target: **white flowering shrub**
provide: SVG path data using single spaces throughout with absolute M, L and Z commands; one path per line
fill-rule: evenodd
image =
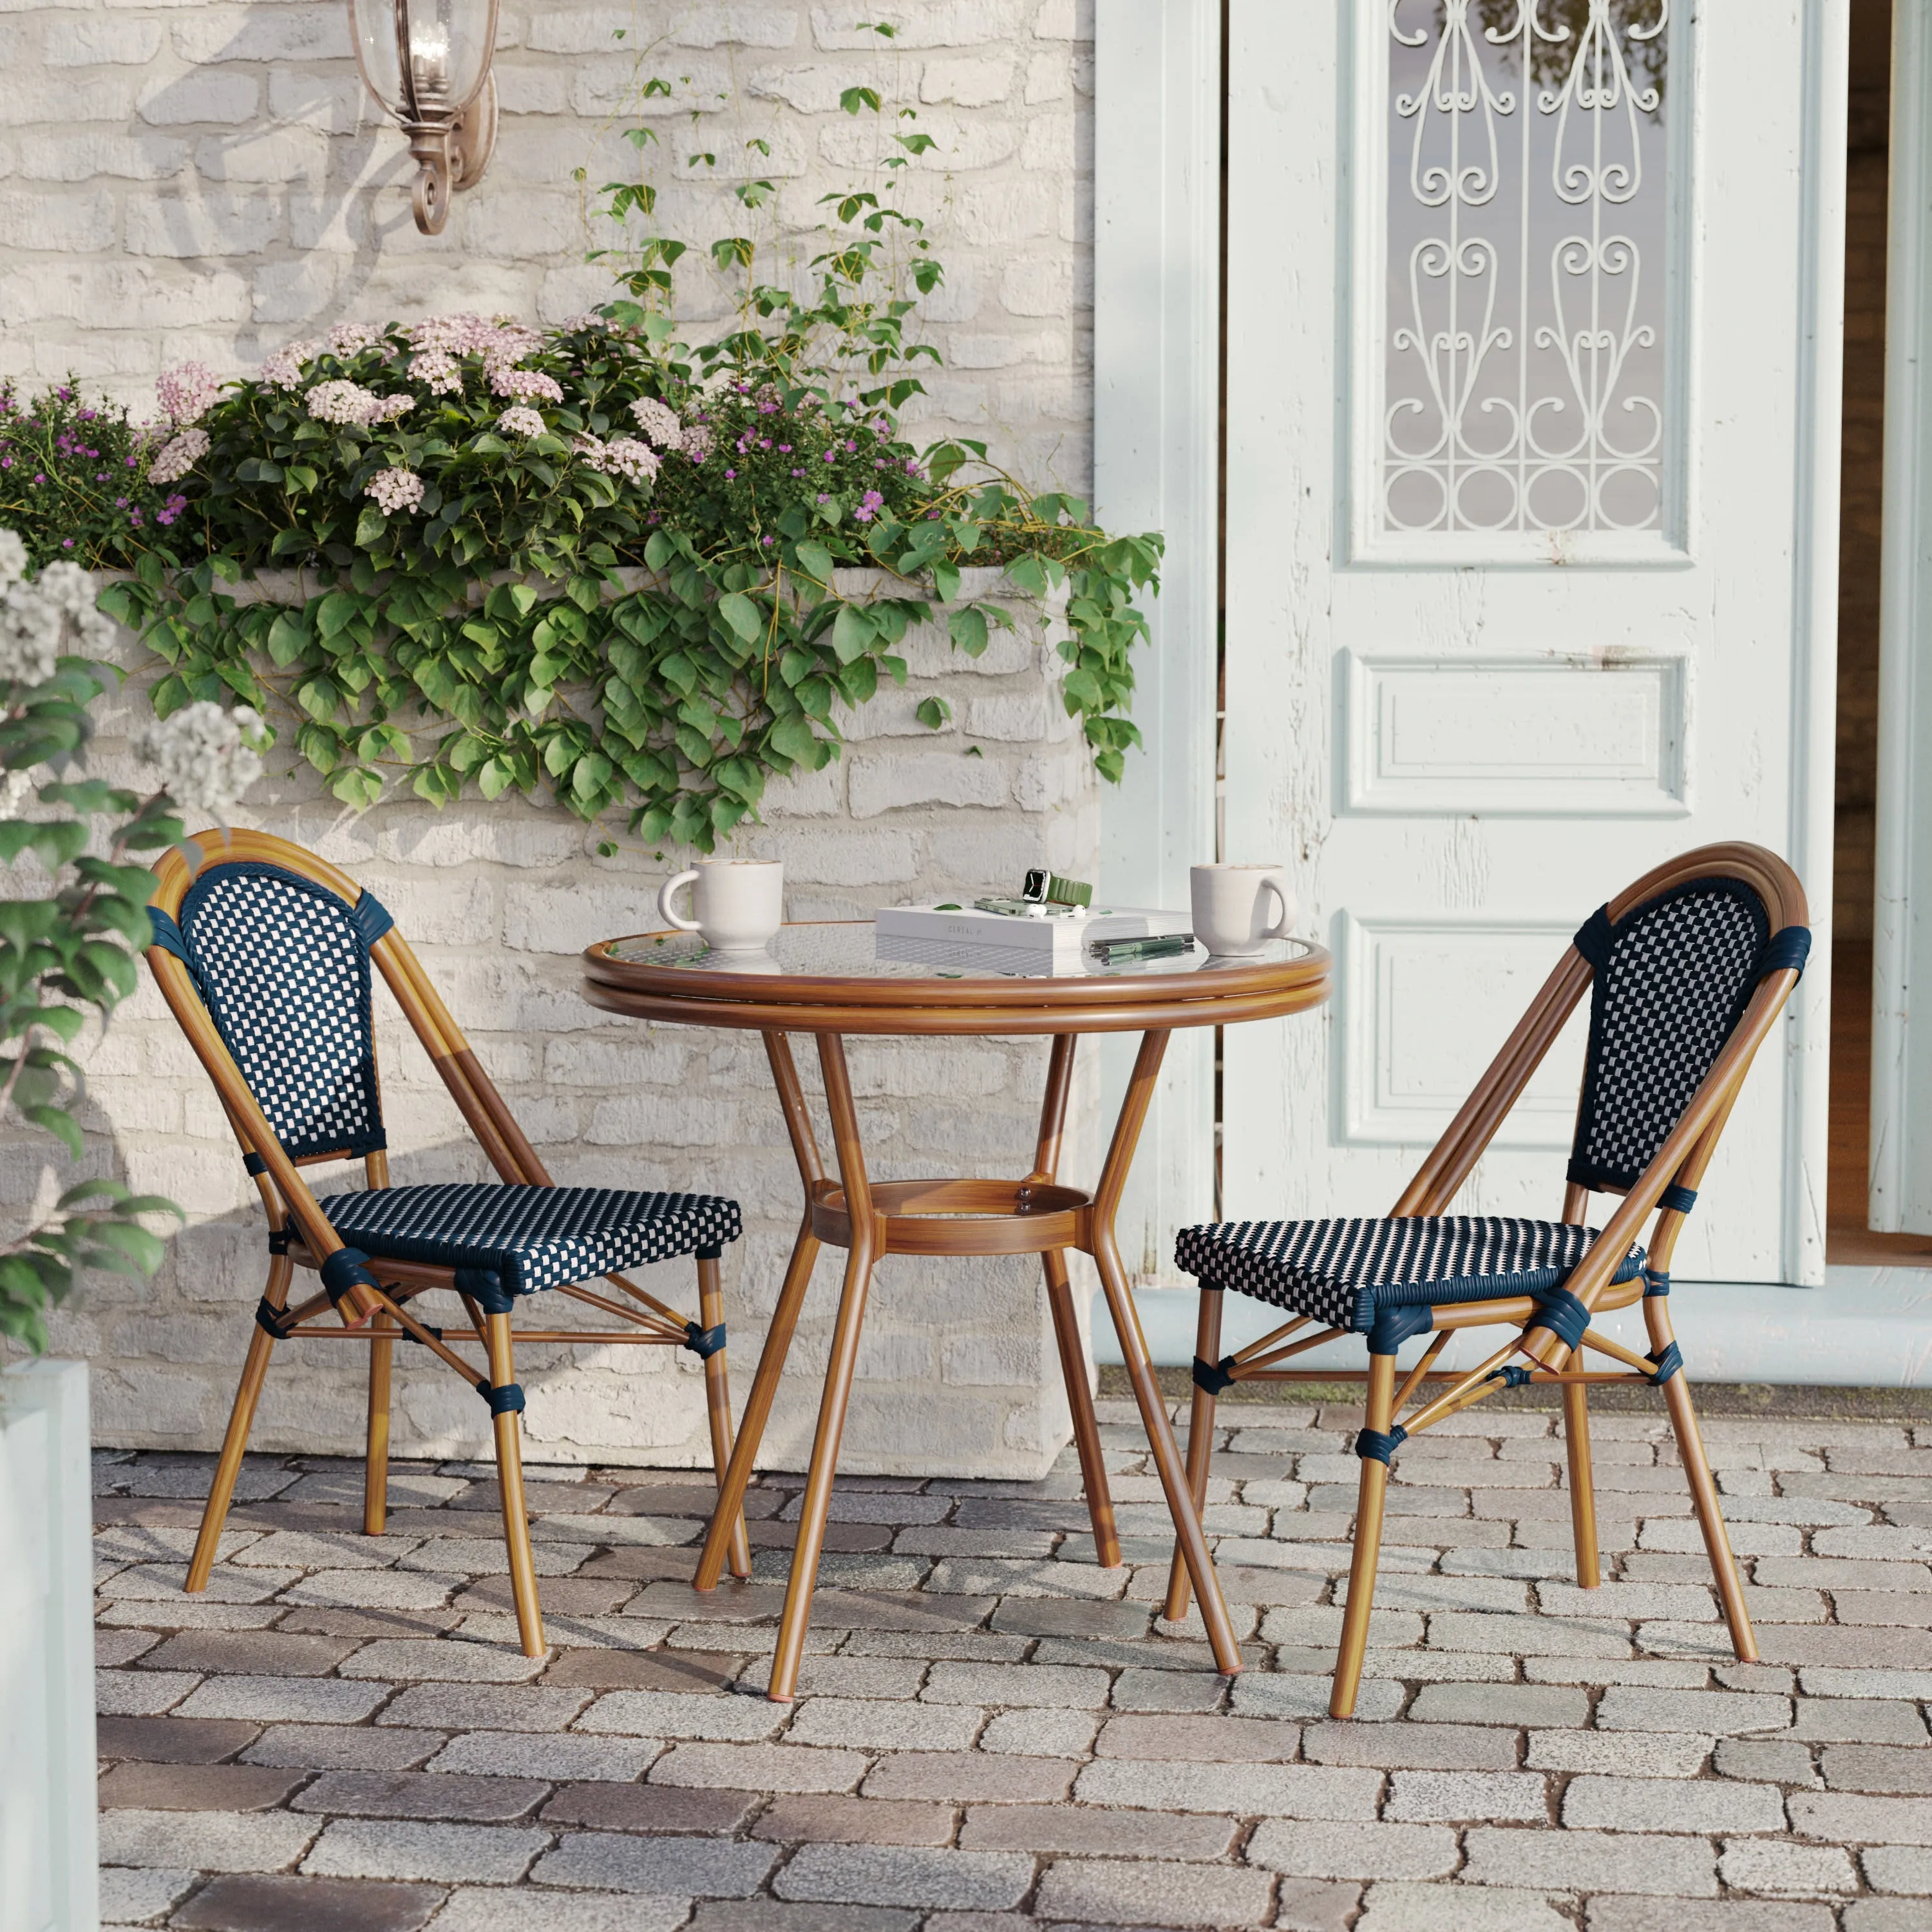
M 162 788 L 184 818 L 226 826 L 245 790 L 264 774 L 262 752 L 268 745 L 267 731 L 260 716 L 250 706 L 226 709 L 204 699 L 150 724 L 134 734 L 132 746 L 138 758 L 158 768 Z
M 70 1053 L 92 1014 L 104 1016 L 135 988 L 137 954 L 149 938 L 146 905 L 153 879 L 138 856 L 180 840 L 182 826 L 165 788 L 146 797 L 70 772 L 84 758 L 90 733 L 88 707 L 117 674 L 84 656 L 106 644 L 112 626 L 96 608 L 94 580 L 71 562 L 51 562 L 29 579 L 26 547 L 15 531 L 0 530 L 0 863 L 40 874 L 14 880 L 0 916 L 0 1118 L 42 1130 L 76 1162 L 88 1152 L 75 1113 L 82 1070 Z M 0 1338 L 36 1350 L 46 1346 L 45 1311 L 67 1295 L 83 1269 L 146 1274 L 159 1264 L 163 1246 L 141 1218 L 179 1211 L 160 1197 L 136 1196 L 112 1178 L 85 1178 L 61 1192 L 46 1218 L 0 1240 Z M 201 722 L 194 749 L 178 742 L 164 764 L 166 782 L 218 784 L 231 805 L 248 766 L 233 746 L 242 728 Z M 194 403 L 192 385 L 176 398 L 184 409 Z

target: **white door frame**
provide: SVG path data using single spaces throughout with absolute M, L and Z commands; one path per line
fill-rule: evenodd
M 1928 626 L 1932 621 L 1932 24 L 1920 6 L 1900 4 L 1894 10 L 1892 54 L 1880 669 L 1879 776 L 1874 921 L 1869 1225 L 1894 1233 L 1924 1226 L 1932 1214 L 1932 1192 L 1914 1176 L 1911 1148 L 1932 1126 L 1925 1082 L 1932 1058 L 1932 1022 L 1922 998 L 1916 1040 L 1908 1028 L 1914 954 L 1922 964 L 1932 956 L 1932 906 L 1912 888 L 1928 876 L 1927 819 L 1932 814 L 1932 776 L 1915 766 L 1914 748 L 1932 743 L 1932 668 Z
M 1151 648 L 1140 656 L 1136 718 L 1147 741 L 1121 789 L 1104 802 L 1105 890 L 1121 898 L 1179 904 L 1190 861 L 1212 850 L 1214 821 L 1220 8 L 1217 0 L 1114 0 L 1095 10 L 1095 464 L 1096 512 L 1105 523 L 1164 530 L 1169 548 Z M 1787 1108 L 1780 1237 L 1784 1280 L 1797 1286 L 1824 1285 L 1832 888 L 1848 0 L 1801 0 L 1813 85 L 1807 90 L 1800 415 L 1796 502 L 1792 772 L 1788 850 L 1807 886 L 1819 940 L 1782 1032 Z M 1172 1227 L 1202 1213 L 1211 1156 L 1210 1077 L 1203 1054 L 1178 1042 L 1143 1160 L 1142 1192 L 1122 1245 L 1159 1273 Z
M 1220 0 L 1108 0 L 1095 9 L 1094 458 L 1096 514 L 1106 528 L 1166 533 L 1161 595 L 1150 611 L 1153 641 L 1136 652 L 1135 720 L 1144 743 L 1102 800 L 1102 891 L 1115 902 L 1169 908 L 1187 904 L 1188 867 L 1214 856 L 1214 764 L 1218 578 L 1220 70 Z M 1214 1130 L 1211 1039 L 1188 1030 L 1174 1035 L 1120 1220 L 1120 1250 L 1134 1275 L 1171 1279 L 1174 1228 L 1211 1217 Z M 1102 1050 L 1102 1078 L 1111 1102 L 1125 1088 L 1131 1043 L 1117 1040 Z

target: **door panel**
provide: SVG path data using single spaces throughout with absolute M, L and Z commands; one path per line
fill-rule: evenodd
M 1816 556 L 1834 538 L 1835 495 L 1820 488 L 1810 411 L 1820 368 L 1818 127 L 1834 0 L 1689 10 L 1660 0 L 1234 0 L 1230 73 L 1227 857 L 1286 862 L 1300 887 L 1306 923 L 1340 955 L 1336 1002 L 1323 1019 L 1247 1029 L 1225 1076 L 1225 1210 L 1230 1216 L 1385 1210 L 1587 914 L 1645 869 L 1696 844 L 1746 838 L 1795 857 L 1822 928 L 1830 896 L 1804 836 L 1818 718 L 1797 698 L 1816 669 Z M 1768 1054 L 1728 1128 L 1724 1154 L 1678 1252 L 1686 1275 L 1804 1281 L 1822 1270 L 1822 1185 L 1807 1220 L 1805 1160 L 1822 1166 L 1822 1065 Z M 1566 1040 L 1458 1203 L 1468 1212 L 1557 1212 L 1581 1042 Z

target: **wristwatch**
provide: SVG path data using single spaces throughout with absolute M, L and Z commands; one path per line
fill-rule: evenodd
M 1094 890 L 1090 884 L 1056 875 L 1043 868 L 1028 869 L 1020 896 L 1030 903 L 1084 908 L 1090 905 Z

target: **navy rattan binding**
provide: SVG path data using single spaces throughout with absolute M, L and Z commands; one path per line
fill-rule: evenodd
M 1634 1186 L 1668 1137 L 1738 1023 L 1761 974 L 1760 957 L 1769 935 L 1769 916 L 1756 890 L 1741 880 L 1706 877 L 1672 888 L 1640 904 L 1613 925 L 1600 908 L 1576 934 L 1576 946 L 1593 966 L 1591 1018 L 1581 1101 L 1568 1179 L 1593 1190 Z
M 213 1022 L 290 1158 L 358 1155 L 386 1148 L 375 1063 L 369 945 L 386 926 L 376 924 L 376 905 L 362 915 L 328 888 L 272 864 L 249 861 L 218 865 L 202 874 L 184 896 L 178 921 L 184 958 Z

